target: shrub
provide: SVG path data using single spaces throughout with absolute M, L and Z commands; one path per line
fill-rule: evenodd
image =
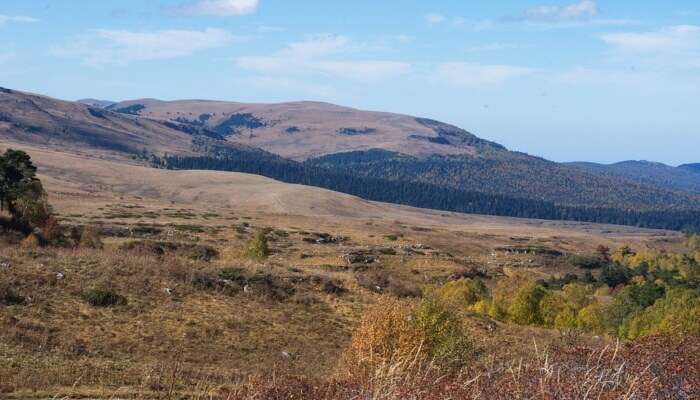
M 423 345 L 430 357 L 442 367 L 455 368 L 462 365 L 471 352 L 471 344 L 459 318 L 435 296 L 428 296 L 421 301 L 414 312 L 415 323 L 421 333 Z
M 219 279 L 214 275 L 210 273 L 202 272 L 197 272 L 192 275 L 191 282 L 192 286 L 198 289 L 207 290 L 214 289 L 219 287 Z
M 219 278 L 224 280 L 237 281 L 242 281 L 246 279 L 244 270 L 242 268 L 234 267 L 229 267 L 222 269 L 219 273 Z
M 572 255 L 567 259 L 573 266 L 584 269 L 597 269 L 602 268 L 606 264 L 605 260 L 595 256 L 576 255 Z
M 600 277 L 600 281 L 604 283 L 608 286 L 613 288 L 619 285 L 627 284 L 632 276 L 632 272 L 626 267 L 618 263 L 614 263 L 606 266 L 602 269 Z
M 669 291 L 664 298 L 657 300 L 654 304 L 625 321 L 620 328 L 620 336 L 632 340 L 644 336 L 660 333 L 682 335 L 700 335 L 700 293 L 696 290 L 676 288 Z
M 104 246 L 100 234 L 99 230 L 95 227 L 91 226 L 85 226 L 82 230 L 78 244 L 80 247 L 96 249 L 102 249 Z
M 20 246 L 23 248 L 30 249 L 35 249 L 41 246 L 41 241 L 39 237 L 35 234 L 31 233 L 20 242 Z
M 0 305 L 10 306 L 11 305 L 19 305 L 25 303 L 25 298 L 19 294 L 12 288 L 4 285 L 0 285 Z
M 339 295 L 343 294 L 347 291 L 342 285 L 337 283 L 330 279 L 325 279 L 322 284 L 322 288 L 323 292 L 330 294 L 334 294 Z
M 118 294 L 112 290 L 96 288 L 84 291 L 82 295 L 83 299 L 89 304 L 96 307 L 108 307 L 126 305 L 128 300 L 123 296 Z
M 463 278 L 458 280 L 448 282 L 436 290 L 436 294 L 441 301 L 455 308 L 465 308 L 471 306 L 477 302 L 486 298 L 489 292 L 482 281 L 478 279 Z
M 34 193 L 19 197 L 14 203 L 15 217 L 30 226 L 37 227 L 43 227 L 52 215 L 52 208 L 49 203 L 46 193 L 41 190 L 38 194 Z
M 547 294 L 547 290 L 539 284 L 534 283 L 530 283 L 520 288 L 507 310 L 509 319 L 519 324 L 528 325 L 543 325 L 543 317 L 541 313 L 540 304 Z
M 566 273 L 563 277 L 551 277 L 547 280 L 542 280 L 537 282 L 548 289 L 562 289 L 566 285 L 570 284 L 579 280 L 578 276 L 574 274 L 570 273 Z
M 270 255 L 270 251 L 268 245 L 268 241 L 266 235 L 264 231 L 258 231 L 248 245 L 247 250 L 247 256 L 258 259 L 264 259 Z
M 342 358 L 342 369 L 351 376 L 370 374 L 379 366 L 405 356 L 420 353 L 423 347 L 423 336 L 412 319 L 412 308 L 409 303 L 388 297 L 383 297 L 379 302 L 369 307 L 354 332 L 349 346 Z

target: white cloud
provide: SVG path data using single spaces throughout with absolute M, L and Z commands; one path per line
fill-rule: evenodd
M 316 74 L 359 81 L 373 82 L 410 72 L 411 67 L 409 63 L 382 60 L 348 59 L 348 57 L 367 48 L 366 45 L 355 43 L 348 37 L 340 35 L 324 35 L 309 35 L 303 41 L 290 43 L 282 50 L 272 56 L 251 56 L 239 57 L 237 61 L 238 67 L 264 74 L 295 75 Z
M 430 25 L 436 25 L 441 24 L 447 21 L 447 17 L 441 14 L 437 13 L 430 13 L 425 16 L 426 22 Z
M 71 44 L 55 50 L 54 53 L 61 56 L 82 58 L 89 65 L 123 65 L 139 61 L 168 59 L 188 56 L 201 50 L 223 47 L 239 39 L 223 30 L 210 28 L 202 31 L 178 30 L 166 30 L 151 32 L 134 32 L 123 30 L 112 30 L 100 29 L 78 38 Z
M 493 65 L 473 63 L 457 62 L 440 63 L 436 69 L 436 75 L 439 80 L 451 84 L 463 86 L 489 86 L 498 85 L 504 83 L 508 80 L 532 74 L 536 71 L 531 68 L 517 66 L 501 65 Z
M 175 7 L 175 11 L 180 14 L 194 16 L 216 16 L 221 17 L 238 16 L 252 14 L 257 11 L 259 4 L 259 0 L 198 0 Z
M 504 43 L 500 43 L 496 42 L 497 43 L 490 43 L 479 45 L 473 46 L 466 48 L 466 52 L 492 52 L 505 50 L 517 48 L 517 46 L 513 44 Z
M 661 65 L 669 67 L 700 68 L 700 26 L 692 25 L 680 25 L 662 28 L 658 30 L 649 32 L 633 32 L 608 34 L 601 36 L 602 40 L 613 49 L 618 57 L 635 61 L 646 64 Z
M 8 23 L 34 23 L 39 22 L 39 20 L 35 18 L 26 16 L 14 16 L 0 15 L 0 26 L 4 25 Z
M 525 11 L 525 20 L 551 22 L 566 22 L 593 19 L 598 16 L 599 10 L 596 1 L 590 0 L 582 0 L 580 2 L 564 6 L 551 6 L 545 5 L 531 8 Z

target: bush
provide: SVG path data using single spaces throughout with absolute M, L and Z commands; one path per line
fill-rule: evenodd
M 471 344 L 459 318 L 435 296 L 428 296 L 421 301 L 414 312 L 415 322 L 421 334 L 424 347 L 432 359 L 440 365 L 449 369 L 461 367 L 471 352 Z
M 104 246 L 100 234 L 99 230 L 95 227 L 91 226 L 85 226 L 82 230 L 78 244 L 80 247 L 96 249 L 102 249 Z
M 52 208 L 49 203 L 46 193 L 41 190 L 38 194 L 34 193 L 30 195 L 25 195 L 17 199 L 14 204 L 15 217 L 24 223 L 34 227 L 43 227 L 52 216 Z
M 472 347 L 459 317 L 446 306 L 436 296 L 429 296 L 417 304 L 386 297 L 368 309 L 353 335 L 351 343 L 343 357 L 343 366 L 351 375 L 372 373 L 379 366 L 397 364 L 409 360 L 413 368 L 418 368 L 420 363 L 415 361 L 434 362 L 438 367 L 446 371 L 453 370 L 461 366 L 471 354 Z
M 488 296 L 488 291 L 482 281 L 478 279 L 463 278 L 458 280 L 452 281 L 447 283 L 436 290 L 436 294 L 442 302 L 456 308 L 466 308 L 473 305 L 479 301 L 484 299 Z
M 31 233 L 20 242 L 20 246 L 23 248 L 28 249 L 35 249 L 41 246 L 41 239 L 36 235 L 37 234 Z
M 25 298 L 19 294 L 12 288 L 4 285 L 0 285 L 0 305 L 10 306 L 13 305 L 19 305 L 25 303 Z
M 341 367 L 350 376 L 363 376 L 371 373 L 379 366 L 406 357 L 417 355 L 424 351 L 422 334 L 412 319 L 413 309 L 409 303 L 388 297 L 383 297 L 375 304 L 369 307 L 354 332 L 349 346 L 343 354 Z
M 600 269 L 606 264 L 605 260 L 595 256 L 575 255 L 570 255 L 568 260 L 572 265 L 579 268 L 591 270 L 592 269 Z
M 623 285 L 628 283 L 632 275 L 632 271 L 626 267 L 622 265 L 617 263 L 613 263 L 606 266 L 602 269 L 600 277 L 600 281 L 604 283 L 608 286 L 612 288 L 616 287 L 619 285 Z
M 268 241 L 266 235 L 264 231 L 258 231 L 248 245 L 247 250 L 247 255 L 252 258 L 260 259 L 264 259 L 270 255 L 270 251 L 268 245 Z
M 83 292 L 82 296 L 85 301 L 89 304 L 96 307 L 104 307 L 121 306 L 127 304 L 127 299 L 113 291 L 108 289 L 90 289 Z
M 526 325 L 542 325 L 544 321 L 541 311 L 540 304 L 547 294 L 547 290 L 539 284 L 533 283 L 529 283 L 521 288 L 507 309 L 509 319 L 519 324 Z
M 620 336 L 633 340 L 643 336 L 662 333 L 680 335 L 700 335 L 700 294 L 697 290 L 683 289 L 671 289 L 665 297 L 658 300 L 651 306 L 627 319 L 620 328 Z
M 325 279 L 322 284 L 322 288 L 323 292 L 330 294 L 342 295 L 343 294 L 348 291 L 342 286 L 342 284 L 337 283 L 330 279 Z
M 242 268 L 234 267 L 228 267 L 223 269 L 219 273 L 219 278 L 224 280 L 235 281 L 245 281 L 246 277 L 245 276 L 245 272 Z

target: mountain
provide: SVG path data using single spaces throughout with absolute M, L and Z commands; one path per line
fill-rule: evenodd
M 299 161 L 323 155 L 347 151 L 378 149 L 400 152 L 416 156 L 424 156 L 436 154 L 449 155 L 472 155 L 484 150 L 504 151 L 503 146 L 479 138 L 464 130 L 432 120 L 390 113 L 363 111 L 331 104 L 315 102 L 300 102 L 276 104 L 251 104 L 215 101 L 189 100 L 168 102 L 152 99 L 142 99 L 117 103 L 107 108 L 109 110 L 153 119 L 170 121 L 208 129 L 217 133 L 231 141 L 263 149 L 281 156 Z
M 191 136 L 169 126 L 163 122 L 111 112 L 75 102 L 62 101 L 47 97 L 8 89 L 0 88 L 0 137 L 26 143 L 43 145 L 66 149 L 85 150 L 95 150 L 119 155 L 123 157 L 138 153 L 145 149 L 154 153 L 186 153 L 190 151 L 191 143 Z
M 83 104 L 96 108 L 106 108 L 111 106 L 116 103 L 115 102 L 107 100 L 103 100 L 88 98 L 90 99 L 83 99 L 77 100 L 77 102 Z
M 521 153 L 509 151 L 501 145 L 482 139 L 463 129 L 434 120 L 390 113 L 364 111 L 325 103 L 303 102 L 276 104 L 252 104 L 199 100 L 163 101 L 152 99 L 141 99 L 117 103 L 107 108 L 113 111 L 184 124 L 217 132 L 228 141 L 262 149 L 283 157 L 306 162 L 318 167 L 339 168 L 367 177 L 419 182 L 452 188 L 546 201 L 561 205 L 583 207 L 634 208 L 648 210 L 662 207 L 680 209 L 700 207 L 699 197 L 662 187 L 614 176 L 603 176 Z
M 700 173 L 700 163 L 695 163 L 693 164 L 685 164 L 678 167 L 680 169 L 681 169 L 693 172 L 694 173 Z
M 395 114 L 364 111 L 322 103 L 304 102 L 265 105 L 194 100 L 169 102 L 147 99 L 116 103 L 103 108 L 0 88 L 0 141 L 19 143 L 132 163 L 136 162 L 164 169 L 217 170 L 258 174 L 285 182 L 321 187 L 371 200 L 460 212 L 548 219 L 561 219 L 611 223 L 675 229 L 700 229 L 700 195 L 674 190 L 617 176 L 607 176 L 509 150 L 498 144 L 480 138 L 458 127 L 432 120 Z
M 693 172 L 692 165 L 676 167 L 669 166 L 661 163 L 646 161 L 624 161 L 612 164 L 601 164 L 586 162 L 576 162 L 567 164 L 589 172 L 606 176 L 621 177 L 644 184 L 652 185 L 673 190 L 685 191 L 695 193 L 700 193 L 700 174 Z M 700 173 L 700 164 L 697 169 Z

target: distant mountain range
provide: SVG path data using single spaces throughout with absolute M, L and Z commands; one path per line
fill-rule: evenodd
M 700 173 L 700 163 L 695 163 L 691 164 L 685 164 L 678 167 L 680 169 L 682 169 L 697 173 Z
M 612 164 L 601 164 L 586 162 L 577 162 L 568 164 L 589 172 L 606 176 L 621 177 L 644 184 L 657 186 L 673 190 L 686 191 L 694 193 L 700 193 L 700 164 L 689 164 L 677 167 L 669 166 L 661 163 L 645 161 L 625 161 Z
M 162 168 L 189 169 L 215 169 L 256 173 L 288 182 L 319 186 L 371 199 L 437 209 L 540 218 L 586 220 L 678 229 L 700 227 L 700 185 L 691 166 L 675 168 L 652 163 L 623 163 L 608 166 L 586 163 L 561 164 L 513 151 L 454 126 L 433 120 L 396 114 L 358 110 L 325 103 L 305 102 L 274 104 L 251 104 L 201 100 L 167 101 L 144 99 L 116 103 L 93 99 L 70 102 L 8 89 L 0 89 L 0 139 L 43 145 L 68 151 L 79 151 L 97 156 L 128 160 L 137 159 Z

